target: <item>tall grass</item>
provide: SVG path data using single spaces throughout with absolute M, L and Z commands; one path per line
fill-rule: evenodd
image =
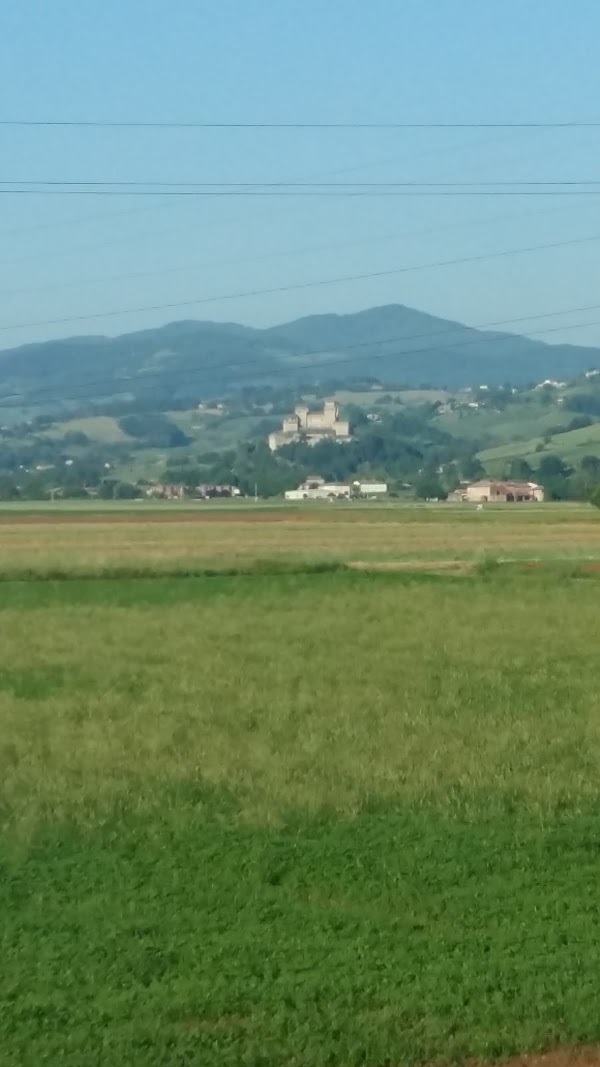
M 559 569 L 527 573 L 485 566 L 470 578 L 332 569 L 321 573 L 252 573 L 179 578 L 10 582 L 0 583 L 0 930 L 0 1062 L 8 1067 L 111 1065 L 134 1067 L 378 1067 L 394 1064 L 482 1062 L 552 1045 L 600 1041 L 597 989 L 600 930 L 597 903 L 600 737 L 597 691 L 597 582 L 580 580 Z
M 247 819 L 278 819 L 287 809 L 357 811 L 375 801 L 433 802 L 444 807 L 474 803 L 479 794 L 494 792 L 542 809 L 595 794 L 600 768 L 600 720 L 597 714 L 595 657 L 598 586 L 596 582 L 547 582 L 528 576 L 422 580 L 341 573 L 166 581 L 137 601 L 139 582 L 101 586 L 98 597 L 76 581 L 57 595 L 53 586 L 37 585 L 25 599 L 22 586 L 5 586 L 0 631 L 4 666 L 0 671 L 1 797 L 5 820 L 34 820 L 65 815 L 88 819 L 92 810 L 107 811 L 116 800 L 142 806 L 149 804 L 159 783 L 194 781 L 227 789 Z
M 600 1041 L 597 988 L 600 929 L 597 902 L 600 741 L 596 669 L 598 584 L 563 575 L 486 568 L 473 578 L 344 571 L 139 580 L 3 583 L 0 589 L 0 798 L 3 832 L 0 836 L 0 1046 L 2 1067 L 118 1065 L 126 1067 L 382 1067 L 391 1064 L 479 1062 L 552 1045 Z

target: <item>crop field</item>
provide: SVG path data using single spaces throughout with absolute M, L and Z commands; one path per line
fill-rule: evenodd
M 6 577 L 47 576 L 203 573 L 208 569 L 226 570 L 276 562 L 291 564 L 386 561 L 390 563 L 430 560 L 452 560 L 568 558 L 600 559 L 600 513 L 587 505 L 548 505 L 512 509 L 496 505 L 480 510 L 459 505 L 421 506 L 308 503 L 290 507 L 232 503 L 227 505 L 171 503 L 158 507 L 141 502 L 125 508 L 48 506 L 44 509 L 5 508 L 0 511 L 0 575 Z
M 483 513 L 440 508 L 325 508 L 311 510 L 227 508 L 201 511 L 4 510 L 0 515 L 0 924 L 0 1062 L 3 1067 L 105 1067 L 393 1067 L 397 1065 L 494 1063 L 525 1053 L 562 1049 L 566 1067 L 574 1050 L 599 1044 L 600 705 L 598 691 L 600 515 L 587 508 L 486 509 Z M 444 574 L 442 563 L 470 561 L 472 567 Z M 348 568 L 359 561 L 390 564 L 386 569 Z M 438 574 L 419 566 L 438 561 Z

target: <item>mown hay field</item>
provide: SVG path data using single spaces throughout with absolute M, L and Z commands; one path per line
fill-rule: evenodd
M 200 524 L 64 523 L 46 543 L 48 524 L 2 525 L 4 580 L 0 582 L 0 924 L 0 1062 L 11 1066 L 63 1065 L 307 1067 L 492 1062 L 517 1053 L 598 1042 L 600 740 L 597 670 L 599 577 L 594 570 L 484 566 L 467 575 L 304 569 L 151 576 L 156 562 L 144 541 L 124 557 L 147 576 L 103 578 L 97 527 L 118 545 L 111 567 L 137 531 L 186 541 L 181 559 L 232 562 L 219 546 L 227 521 Z M 414 511 L 412 518 L 380 520 L 400 536 L 429 529 L 448 539 L 438 551 L 453 558 L 451 523 L 470 532 L 470 520 Z M 343 533 L 339 559 L 365 555 L 361 518 L 300 524 L 299 540 L 318 526 L 335 554 L 334 527 Z M 559 554 L 593 554 L 597 527 L 586 512 L 558 511 L 547 538 L 585 526 L 586 545 L 561 540 Z M 60 552 L 60 565 L 91 576 L 44 580 L 49 551 Z M 5 535 L 23 529 L 29 555 L 14 561 Z M 536 529 L 539 551 L 546 532 L 538 513 L 517 529 Z M 522 520 L 487 518 L 490 537 Z M 200 556 L 190 540 L 199 531 L 211 544 Z M 322 560 L 322 540 L 314 555 L 300 543 L 298 559 Z M 262 543 L 245 561 L 274 559 Z M 29 581 L 10 579 L 11 568 L 26 567 Z M 493 553 L 490 545 L 469 545 L 468 552 Z M 271 538 L 283 525 L 262 523 Z
M 600 513 L 590 506 L 552 505 L 521 507 L 491 506 L 479 511 L 472 507 L 432 506 L 370 506 L 309 503 L 303 506 L 274 508 L 200 505 L 191 508 L 174 504 L 155 510 L 140 504 L 136 510 L 83 508 L 72 510 L 62 507 L 29 513 L 18 510 L 0 512 L 0 575 L 19 577 L 29 573 L 42 575 L 113 574 L 146 571 L 158 573 L 200 573 L 208 568 L 229 569 L 272 560 L 307 562 L 375 560 L 479 559 L 486 554 L 495 558 L 600 558 Z

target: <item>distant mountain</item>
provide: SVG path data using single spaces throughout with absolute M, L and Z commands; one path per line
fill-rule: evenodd
M 575 377 L 591 367 L 600 365 L 600 349 L 568 345 L 551 345 L 514 334 L 476 330 L 458 322 L 443 319 L 400 305 L 389 305 L 351 314 L 310 316 L 262 332 L 289 344 L 297 351 L 320 350 L 319 362 L 331 362 L 331 372 L 352 376 L 368 374 L 413 385 L 426 381 L 437 387 L 504 383 L 525 384 L 549 377 Z
M 331 379 L 344 383 L 369 375 L 393 383 L 457 387 L 472 384 L 524 383 L 550 378 L 571 378 L 600 363 L 600 349 L 569 345 L 550 345 L 516 335 L 481 331 L 400 305 L 391 305 L 346 315 L 328 314 L 308 317 L 267 329 L 255 329 L 232 323 L 183 321 L 115 337 L 75 337 L 0 351 L 0 406 L 41 406 L 52 410 L 64 404 L 102 403 L 128 397 L 158 408 L 230 391 L 244 384 L 314 382 Z

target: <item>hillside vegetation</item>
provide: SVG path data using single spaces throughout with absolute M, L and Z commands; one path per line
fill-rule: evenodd
M 224 323 L 180 322 L 117 337 L 79 337 L 24 346 L 0 352 L 0 405 L 7 408 L 46 410 L 52 408 L 133 400 L 151 410 L 194 406 L 198 398 L 232 391 L 232 387 L 328 379 L 347 382 L 366 375 L 418 388 L 423 382 L 438 388 L 458 388 L 483 382 L 523 384 L 549 377 L 574 377 L 600 362 L 600 351 L 576 346 L 550 345 L 514 335 L 481 331 L 396 304 L 352 314 L 312 316 L 265 330 Z
M 37 499 L 50 496 L 134 498 L 163 485 L 176 485 L 192 495 L 200 485 L 234 486 L 242 495 L 278 496 L 314 473 L 343 485 L 358 479 L 385 481 L 394 495 L 425 499 L 442 499 L 461 482 L 487 475 L 543 481 L 550 499 L 587 499 L 600 483 L 600 377 L 594 369 L 543 385 L 553 367 L 589 368 L 599 351 L 549 346 L 517 338 L 499 340 L 397 306 L 346 316 L 316 316 L 270 330 L 256 331 L 228 324 L 182 323 L 117 339 L 87 339 L 102 360 L 107 357 L 109 393 L 98 379 L 90 393 L 77 380 L 77 340 L 66 343 L 66 364 L 59 343 L 0 355 L 0 388 L 18 389 L 12 374 L 23 368 L 23 394 L 6 406 L 6 422 L 0 426 L 0 499 Z M 342 446 L 327 440 L 312 448 L 301 440 L 270 454 L 266 443 L 269 434 L 300 401 L 317 406 L 334 395 L 351 425 L 352 440 Z M 73 373 L 72 388 L 52 397 L 46 384 L 62 366 Z M 220 389 L 202 377 L 206 353 L 218 359 Z M 421 329 L 419 358 L 408 353 L 408 331 Z M 450 349 L 441 349 L 442 339 L 458 332 L 462 340 Z M 539 365 L 542 380 L 524 385 L 522 379 Z M 266 359 L 270 369 L 259 385 L 254 370 Z M 301 348 L 313 342 L 313 357 L 302 365 Z M 40 359 L 48 360 L 42 396 Z M 519 373 L 511 359 L 512 345 L 519 354 Z M 243 362 L 244 346 L 255 355 Z
M 514 458 L 522 458 L 534 464 L 540 460 L 540 451 L 559 455 L 575 465 L 585 455 L 600 455 L 600 423 L 595 423 L 589 426 L 552 435 L 549 440 L 545 440 L 545 435 L 534 437 L 527 440 L 513 440 L 506 444 L 487 449 L 477 454 L 486 467 Z

